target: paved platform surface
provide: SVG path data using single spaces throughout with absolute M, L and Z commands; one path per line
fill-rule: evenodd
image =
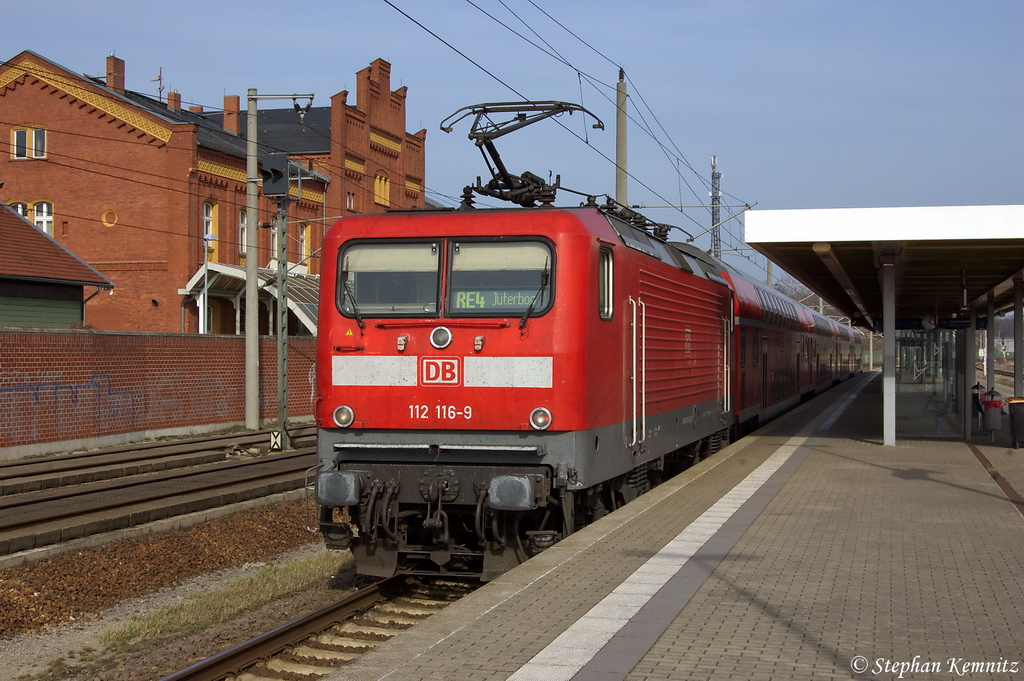
M 901 439 L 895 447 L 882 447 L 880 378 L 868 373 L 827 392 L 596 523 L 324 679 L 579 680 L 715 679 L 1024 678 L 1024 504 L 1013 502 L 994 477 L 1024 492 L 1024 451 L 994 445 L 981 434 L 973 446 L 963 442 Z

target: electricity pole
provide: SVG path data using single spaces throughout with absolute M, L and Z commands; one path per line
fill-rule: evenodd
M 300 115 L 305 115 L 295 100 L 308 98 L 307 111 L 311 105 L 314 94 L 268 95 L 258 95 L 256 88 L 250 88 L 247 93 L 246 160 L 246 278 L 245 301 L 246 308 L 245 323 L 245 407 L 246 427 L 256 431 L 260 426 L 259 391 L 259 319 L 258 246 L 257 183 L 263 179 L 258 172 L 258 138 L 257 101 L 265 99 L 291 99 Z M 283 441 L 288 441 L 285 426 L 286 411 L 281 411 L 281 384 L 285 386 L 284 392 L 285 400 L 287 396 L 286 364 L 282 365 L 282 354 L 286 352 L 286 337 L 283 351 L 280 336 L 278 345 L 279 425 Z M 282 247 L 287 251 L 285 220 L 280 217 L 281 211 L 287 212 L 287 189 L 285 200 L 280 202 L 277 221 L 280 225 L 278 240 L 279 262 L 279 280 L 281 276 L 280 252 Z M 287 308 L 286 287 L 279 286 L 278 300 L 279 310 L 283 309 L 287 321 Z M 285 163 L 285 181 L 287 184 L 287 163 Z M 282 261 L 287 262 L 286 254 Z
M 624 70 L 620 68 L 617 86 L 616 148 L 616 202 L 623 206 L 628 206 L 627 187 L 627 95 L 626 84 L 624 80 Z

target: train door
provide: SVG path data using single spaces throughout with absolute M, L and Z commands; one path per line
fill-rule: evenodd
M 792 387 L 793 394 L 798 395 L 800 394 L 801 382 L 800 383 L 801 375 L 801 342 L 799 338 L 796 342 L 795 373 L 794 383 Z
M 746 370 L 747 342 L 747 329 L 743 326 L 739 326 L 738 351 L 738 371 L 736 372 L 737 388 L 737 411 L 740 411 L 747 406 L 747 395 L 746 382 L 745 378 L 747 374 Z
M 635 299 L 630 295 L 628 301 L 630 318 L 631 336 L 630 371 L 631 402 L 628 406 L 631 416 L 631 428 L 627 436 L 627 446 L 632 447 L 644 442 L 646 431 L 646 331 L 646 306 L 639 296 Z
M 721 318 L 722 330 L 722 341 L 719 346 L 720 350 L 719 365 L 721 369 L 722 396 L 720 402 L 722 414 L 730 414 L 732 410 L 732 379 L 731 368 L 733 364 L 733 326 L 732 319 L 726 316 Z M 727 310 L 732 310 L 731 293 L 728 300 Z
M 762 365 L 762 375 L 761 404 L 762 410 L 767 408 L 769 401 L 769 367 L 768 356 L 769 340 L 767 336 L 761 336 L 761 350 L 760 350 Z

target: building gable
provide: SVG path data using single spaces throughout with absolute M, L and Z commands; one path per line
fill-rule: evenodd
M 99 87 L 88 83 L 82 79 L 59 73 L 47 62 L 41 59 L 37 60 L 23 54 L 0 68 L 0 96 L 5 95 L 8 88 L 14 88 L 21 84 L 43 83 L 76 99 L 91 107 L 93 111 L 98 111 L 124 123 L 134 129 L 151 136 L 162 143 L 166 143 L 171 139 L 172 129 L 140 114 L 136 107 L 128 103 L 118 101 L 114 93 L 104 94 Z

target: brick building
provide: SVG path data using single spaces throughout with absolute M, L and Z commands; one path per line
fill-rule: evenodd
M 63 247 L 54 239 L 35 227 L 10 207 L 0 204 L 0 327 L 65 328 L 82 328 L 86 322 L 86 303 L 100 293 L 112 290 L 113 284 L 108 279 Z
M 0 167 L 0 198 L 116 284 L 114 295 L 98 297 L 89 303 L 89 326 L 106 330 L 162 332 L 197 331 L 201 284 L 210 286 L 209 331 L 232 334 L 242 330 L 244 243 L 246 225 L 245 118 L 239 96 L 226 96 L 223 113 L 181 108 L 181 94 L 172 91 L 164 102 L 125 88 L 125 61 L 108 56 L 106 78 L 79 75 L 27 50 L 0 65 L 0 138 L 9 144 Z M 287 151 L 292 161 L 293 180 L 289 208 L 289 261 L 297 272 L 319 273 L 317 250 L 326 227 L 343 214 L 423 206 L 425 130 L 412 135 L 405 131 L 405 87 L 390 92 L 390 64 L 379 59 L 358 74 L 356 105 L 350 105 L 345 90 L 332 97 L 330 107 L 313 107 L 302 120 L 292 108 L 260 111 L 260 151 Z M 259 267 L 270 267 L 277 253 L 273 235 L 263 228 L 259 232 Z M 261 296 L 261 332 L 272 329 L 273 287 L 265 287 Z M 268 222 L 277 206 L 260 197 L 259 223 Z M 296 316 L 292 333 L 310 331 Z M 306 288 L 315 287 L 315 279 L 306 278 Z

